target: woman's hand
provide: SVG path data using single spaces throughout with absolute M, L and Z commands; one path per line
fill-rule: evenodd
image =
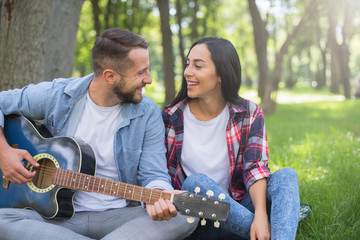
M 266 179 L 261 179 L 257 181 L 250 187 L 249 192 L 255 209 L 254 218 L 250 231 L 250 240 L 270 240 L 270 226 L 267 213 L 266 206 L 266 199 L 267 183 Z
M 255 215 L 257 214 L 255 214 L 253 222 L 251 226 L 250 233 L 250 239 L 253 240 L 270 240 L 270 223 L 269 225 L 268 217 L 266 213 L 262 214 Z

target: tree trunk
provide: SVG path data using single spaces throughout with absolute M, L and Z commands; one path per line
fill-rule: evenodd
M 293 89 L 296 83 L 296 80 L 294 80 L 293 72 L 293 68 L 292 59 L 291 57 L 288 57 L 287 62 L 287 76 L 286 78 L 285 87 L 289 89 Z
M 138 0 L 132 0 L 131 9 L 132 9 L 132 13 L 130 17 L 131 21 L 130 20 L 130 25 L 129 29 L 130 31 L 134 31 L 136 24 L 136 14 L 139 6 L 137 5 L 139 5 Z
M 44 79 L 46 81 L 50 81 L 58 77 L 70 77 L 72 74 L 74 55 L 76 44 L 76 40 L 78 27 L 78 23 L 82 5 L 85 0 L 79 0 L 75 1 L 69 0 L 53 0 L 52 11 L 49 20 L 49 24 L 47 32 L 47 38 L 45 46 L 45 56 Z
M 194 5 L 192 14 L 191 31 L 190 37 L 192 42 L 195 42 L 197 40 L 198 36 L 198 25 L 197 12 L 199 7 L 198 2 L 198 0 L 194 0 L 193 3 Z
M 265 114 L 271 114 L 275 112 L 276 106 L 276 92 L 275 92 L 278 88 L 279 83 L 281 79 L 281 73 L 283 62 L 284 57 L 287 52 L 290 45 L 300 30 L 310 19 L 315 11 L 313 7 L 311 6 L 306 9 L 304 14 L 299 23 L 295 26 L 290 34 L 288 34 L 286 39 L 279 51 L 276 55 L 275 64 L 274 70 L 272 72 L 266 86 L 263 101 L 263 110 Z
M 160 12 L 161 30 L 162 35 L 163 57 L 163 62 L 165 89 L 165 105 L 169 104 L 173 100 L 175 96 L 175 85 L 174 78 L 175 80 L 174 71 L 174 60 L 172 48 L 172 33 L 170 28 L 169 5 L 169 0 L 158 0 L 157 3 Z
M 185 58 L 183 38 L 182 31 L 182 25 L 181 27 L 182 19 L 182 12 L 180 0 L 176 0 L 176 15 L 177 23 L 179 28 L 178 32 L 179 44 L 179 50 L 182 62 L 182 69 L 184 69 L 185 65 Z
M 319 89 L 320 89 L 326 86 L 326 74 L 327 64 L 326 53 L 327 49 L 326 48 L 326 44 L 324 47 L 321 43 L 321 39 L 322 37 L 320 33 L 321 33 L 320 22 L 320 18 L 319 7 L 317 3 L 316 8 L 316 40 L 318 48 L 321 53 L 322 65 L 318 64 L 316 78 L 317 85 L 316 88 Z
M 104 14 L 105 16 L 104 15 L 105 29 L 111 28 L 110 27 L 110 16 L 113 15 L 113 11 L 111 10 L 114 10 L 116 6 L 113 4 L 112 0 L 108 0 L 107 4 L 106 5 L 106 14 Z
M 100 18 L 99 18 L 101 11 L 99 5 L 99 0 L 91 0 L 93 12 L 94 28 L 96 32 L 96 36 L 100 36 L 101 31 Z
M 249 9 L 252 19 L 253 30 L 254 34 L 254 38 L 255 48 L 258 65 L 259 72 L 258 89 L 258 94 L 263 102 L 264 97 L 265 89 L 267 81 L 269 77 L 269 71 L 267 51 L 268 35 L 265 24 L 261 18 L 259 11 L 256 5 L 255 0 L 248 0 L 248 5 Z
M 350 99 L 351 97 L 350 75 L 349 61 L 350 57 L 350 52 L 348 47 L 344 42 L 339 48 L 339 58 L 341 73 L 342 82 L 344 87 L 344 95 L 346 99 Z
M 329 3 L 330 7 L 328 15 L 329 24 L 328 37 L 328 45 L 330 50 L 331 58 L 330 63 L 331 75 L 330 80 L 331 78 L 330 91 L 333 93 L 338 94 L 340 91 L 339 86 L 340 80 L 339 67 L 338 44 L 336 38 L 336 32 L 337 12 L 338 6 L 336 2 L 333 2 L 333 4 L 330 4 Z
M 3 4 L 0 10 L 0 72 L 0 90 L 5 90 L 15 88 L 20 88 L 30 83 L 37 83 L 43 80 L 44 72 L 44 53 L 46 38 L 48 18 L 52 6 L 51 1 L 45 1 L 31 0 L 23 1 L 7 0 L 2 2 Z
M 349 63 L 350 57 L 350 52 L 349 48 L 352 35 L 353 20 L 355 15 L 354 10 L 349 0 L 343 2 L 344 6 L 344 21 L 342 29 L 343 41 L 341 45 L 339 47 L 339 57 L 340 65 L 341 69 L 342 81 L 344 88 L 344 95 L 346 99 L 350 99 L 351 98 L 350 73 Z

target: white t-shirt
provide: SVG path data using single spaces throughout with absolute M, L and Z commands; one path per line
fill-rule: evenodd
M 88 93 L 83 114 L 76 131 L 74 138 L 85 142 L 93 148 L 96 158 L 96 171 L 95 176 L 110 179 L 118 181 L 119 179 L 114 157 L 114 135 L 119 125 L 122 120 L 120 112 L 121 112 L 121 103 L 111 107 L 100 107 L 93 102 Z M 125 207 L 127 204 L 126 200 L 111 196 L 95 193 L 79 191 L 75 194 L 74 201 L 75 211 L 103 211 L 108 209 Z
M 184 132 L 183 147 L 181 157 L 181 162 L 183 169 L 187 176 L 188 176 L 194 173 L 204 173 L 220 185 L 224 191 L 228 192 L 228 187 L 230 178 L 229 175 L 230 164 L 228 154 L 226 135 L 226 127 L 229 120 L 229 110 L 227 104 L 223 111 L 216 117 L 208 121 L 199 121 L 191 112 L 189 105 L 186 105 L 184 112 Z

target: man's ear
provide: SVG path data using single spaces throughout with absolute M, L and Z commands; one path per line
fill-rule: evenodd
M 103 77 L 106 82 L 111 85 L 116 81 L 116 76 L 120 75 L 118 74 L 113 70 L 111 69 L 105 69 L 103 72 Z

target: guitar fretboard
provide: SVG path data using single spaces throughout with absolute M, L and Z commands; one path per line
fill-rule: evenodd
M 92 192 L 113 196 L 125 199 L 152 204 L 161 198 L 170 200 L 172 194 L 163 191 L 158 189 L 154 189 L 146 188 L 134 185 L 108 179 L 97 177 L 90 175 L 63 169 L 56 168 L 54 173 L 52 183 L 58 185 L 77 190 Z

